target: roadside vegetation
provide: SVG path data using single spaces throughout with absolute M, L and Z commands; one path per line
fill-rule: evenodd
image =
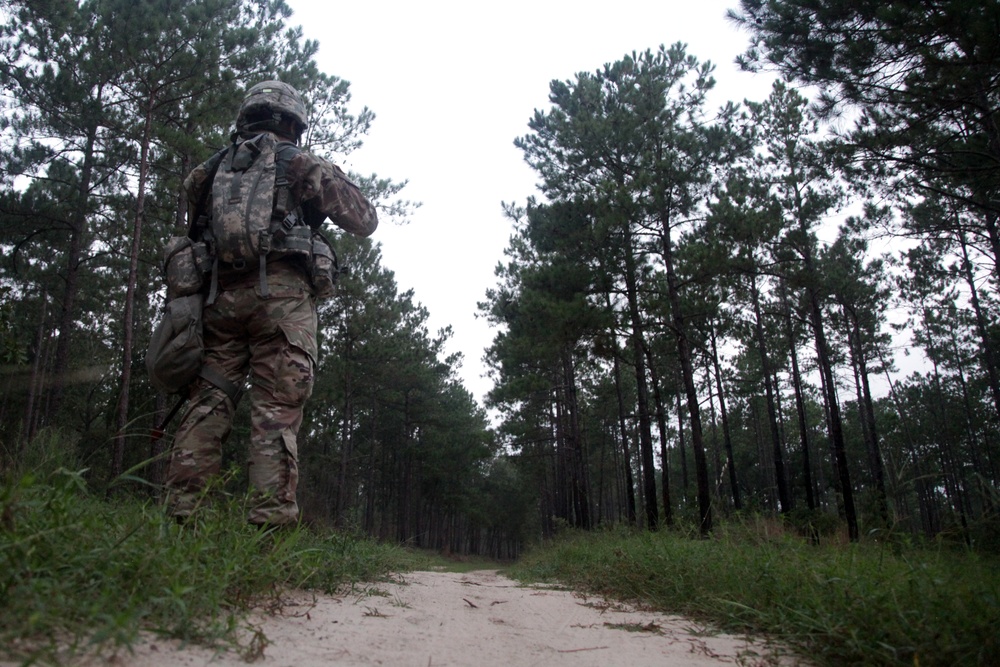
M 209 645 L 227 645 L 252 658 L 267 643 L 264 636 L 245 625 L 245 613 L 253 607 L 280 603 L 282 593 L 294 587 L 329 592 L 358 581 L 377 581 L 396 571 L 409 569 L 415 557 L 401 548 L 378 544 L 371 539 L 301 527 L 268 532 L 246 525 L 242 499 L 217 489 L 194 521 L 179 526 L 156 502 L 125 493 L 107 495 L 89 489 L 82 473 L 61 469 L 48 474 L 27 474 L 0 481 L 0 658 L 46 663 L 63 662 L 82 654 L 113 654 L 132 646 L 142 631 Z
M 669 613 L 681 614 L 714 629 L 763 638 L 819 666 L 863 665 L 924 666 L 1000 665 L 1000 559 L 948 544 L 918 545 L 892 538 L 812 544 L 772 520 L 747 519 L 721 524 L 709 539 L 697 539 L 675 532 L 571 532 L 525 555 L 508 574 L 524 581 L 558 582 L 574 589 L 644 604 Z
M 91 488 L 82 474 L 65 469 L 7 477 L 0 486 L 0 658 L 43 663 L 64 663 L 84 654 L 111 655 L 129 650 L 143 631 L 202 644 L 225 646 L 253 659 L 266 646 L 267 636 L 247 624 L 246 613 L 253 608 L 279 607 L 283 591 L 305 589 L 329 593 L 358 582 L 377 581 L 414 569 L 464 570 L 501 567 L 496 562 L 467 557 L 447 560 L 432 552 L 380 544 L 368 538 L 303 526 L 270 533 L 246 525 L 242 497 L 220 485 L 193 522 L 178 526 L 156 503 L 134 492 Z M 945 542 L 918 544 L 891 535 L 869 536 L 855 544 L 828 536 L 817 546 L 773 519 L 745 518 L 721 523 L 708 539 L 700 539 L 696 530 L 647 532 L 624 529 L 588 532 L 566 529 L 507 568 L 507 573 L 525 582 L 556 582 L 581 591 L 639 603 L 688 617 L 708 628 L 761 637 L 818 665 L 1000 665 L 1000 566 L 999 558 Z

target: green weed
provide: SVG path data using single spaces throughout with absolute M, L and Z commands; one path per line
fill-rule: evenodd
M 180 526 L 156 504 L 121 495 L 108 500 L 90 493 L 82 473 L 61 469 L 40 479 L 28 474 L 0 485 L 0 645 L 8 658 L 54 662 L 83 652 L 112 653 L 128 648 L 143 630 L 205 644 L 234 644 L 247 610 L 290 588 L 308 588 L 331 592 L 348 582 L 379 579 L 399 566 L 398 550 L 361 539 L 337 534 L 318 535 L 301 527 L 264 532 L 245 523 L 246 508 L 238 498 L 215 499 L 199 510 L 195 519 Z
M 906 550 L 882 543 L 811 545 L 804 539 L 776 532 L 752 538 L 742 529 L 731 531 L 722 528 L 710 539 L 700 540 L 669 533 L 635 533 L 626 531 L 568 536 L 529 554 L 510 573 L 523 580 L 553 580 L 618 599 L 639 601 L 667 612 L 683 614 L 727 631 L 765 636 L 793 649 L 817 665 L 1000 665 L 1000 563 L 995 557 L 944 549 L 913 548 Z

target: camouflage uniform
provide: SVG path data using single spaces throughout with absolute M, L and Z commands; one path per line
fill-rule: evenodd
M 256 524 L 283 524 L 297 521 L 296 489 L 298 476 L 296 435 L 302 420 L 302 409 L 312 390 L 317 358 L 317 317 L 313 290 L 302 262 L 294 256 L 271 260 L 268 254 L 266 298 L 262 296 L 257 269 L 241 272 L 221 268 L 218 278 L 218 297 L 204 308 L 205 364 L 239 387 L 249 374 L 252 427 L 249 460 L 249 478 L 254 496 L 248 520 Z M 167 477 L 171 510 L 175 516 L 186 517 L 194 510 L 207 480 L 220 471 L 222 443 L 229 435 L 236 406 L 224 391 L 200 377 L 191 388 L 190 399 L 176 435 Z M 307 221 L 328 217 L 345 231 L 368 237 L 378 225 L 375 209 L 336 165 L 303 151 L 292 159 L 287 169 L 292 201 L 302 205 Z M 189 201 L 189 219 L 193 220 L 204 190 L 211 211 L 210 169 L 204 163 L 192 171 L 183 184 Z

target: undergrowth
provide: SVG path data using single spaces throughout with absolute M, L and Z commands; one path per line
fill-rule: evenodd
M 81 473 L 59 470 L 40 479 L 29 474 L 0 484 L 0 657 L 25 661 L 57 662 L 84 653 L 112 654 L 130 647 L 142 631 L 210 645 L 225 644 L 249 651 L 237 644 L 246 611 L 292 588 L 307 588 L 330 592 L 349 582 L 378 579 L 399 568 L 405 558 L 398 549 L 336 533 L 319 534 L 301 527 L 266 532 L 245 524 L 246 509 L 237 498 L 208 503 L 191 522 L 179 525 L 157 504 L 122 495 L 109 500 L 90 491 Z
M 674 533 L 634 533 L 623 531 L 567 535 L 528 554 L 510 573 L 521 580 L 552 581 L 613 598 L 640 602 L 666 612 L 682 614 L 722 630 L 764 637 L 795 652 L 812 665 L 961 666 L 1000 665 L 1000 558 L 948 548 L 933 549 L 880 542 L 816 546 L 791 535 L 764 536 L 741 525 L 718 530 L 710 539 L 696 539 Z
M 81 654 L 109 656 L 129 649 L 143 631 L 209 645 L 229 645 L 252 657 L 259 634 L 246 634 L 245 615 L 253 607 L 276 601 L 291 587 L 332 592 L 350 582 L 377 580 L 393 572 L 428 567 L 428 555 L 338 533 L 321 533 L 303 527 L 264 533 L 244 523 L 246 509 L 239 498 L 215 499 L 200 510 L 195 520 L 178 526 L 157 504 L 125 494 L 105 498 L 88 488 L 83 474 L 62 469 L 47 475 L 12 477 L 0 482 L 0 658 L 34 662 L 63 662 Z M 671 532 L 644 533 L 619 530 L 582 534 L 570 532 L 523 557 L 508 573 L 525 581 L 553 581 L 606 597 L 640 602 L 665 612 L 682 614 L 721 630 L 767 638 L 776 646 L 788 647 L 812 665 L 969 666 L 1000 665 L 1000 558 L 942 545 L 936 549 L 887 540 L 817 545 L 767 525 L 747 522 L 722 525 L 708 540 Z M 473 567 L 477 564 L 447 562 L 434 567 Z

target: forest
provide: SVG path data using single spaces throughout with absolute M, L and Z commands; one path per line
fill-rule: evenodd
M 485 356 L 493 386 L 482 406 L 458 379 L 459 356 L 444 353 L 451 331 L 428 331 L 428 313 L 411 291 L 400 290 L 376 243 L 337 235 L 342 274 L 336 296 L 320 305 L 320 361 L 300 437 L 303 520 L 440 551 L 513 559 L 529 544 L 569 527 L 587 530 L 618 525 L 709 535 L 719 523 L 745 514 L 779 518 L 811 539 L 857 540 L 889 533 L 994 549 L 1000 545 L 1000 322 L 1000 3 L 800 0 L 740 0 L 727 17 L 748 36 L 742 67 L 779 74 L 768 98 L 709 108 L 713 67 L 679 44 L 638 51 L 564 81 L 556 80 L 515 143 L 538 176 L 541 191 L 501 207 L 515 230 L 479 311 L 497 332 Z M 363 145 L 375 112 L 353 103 L 349 82 L 318 69 L 317 43 L 304 38 L 284 0 L 3 0 L 0 4 L 0 248 L 0 472 L 58 467 L 81 472 L 89 485 L 159 496 L 171 437 L 155 429 L 179 398 L 156 393 L 142 359 L 165 298 L 160 267 L 165 240 L 187 229 L 179 183 L 190 170 L 226 143 L 244 89 L 261 79 L 280 79 L 307 93 L 311 123 L 304 146 L 337 162 Z M 405 221 L 415 203 L 405 199 L 405 182 L 373 174 L 352 174 L 388 222 Z M 244 489 L 248 420 L 244 412 L 225 446 L 227 488 Z

